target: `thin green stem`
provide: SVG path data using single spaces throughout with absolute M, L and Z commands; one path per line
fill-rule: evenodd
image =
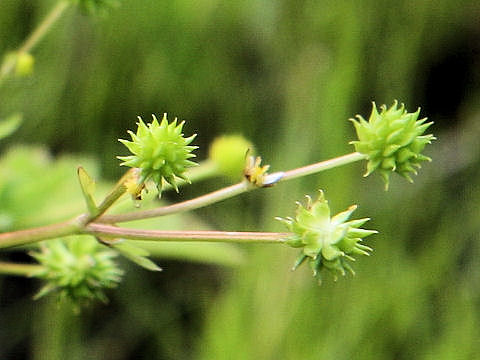
M 249 232 L 236 232 L 214 231 L 169 231 L 143 230 L 127 228 L 123 228 L 109 225 L 92 223 L 86 226 L 84 233 L 99 237 L 114 238 L 119 238 L 135 240 L 162 241 L 208 242 L 220 242 L 243 243 L 284 243 L 291 233 Z
M 117 183 L 110 193 L 106 197 L 99 206 L 95 216 L 90 217 L 87 222 L 93 222 L 104 214 L 126 191 L 125 182 L 130 176 L 134 176 L 134 172 L 139 170 L 134 168 L 128 171 Z M 198 167 L 190 168 L 185 175 L 191 182 L 198 181 L 208 178 L 217 174 L 217 167 L 213 162 L 209 161 L 202 162 Z M 163 190 L 174 188 L 169 184 L 163 185 Z M 180 186 L 187 184 L 185 180 L 180 180 L 177 185 Z M 190 209 L 186 208 L 187 209 L 178 211 L 187 211 Z M 157 217 L 162 215 L 153 215 Z
M 243 193 L 254 187 L 249 182 L 242 182 L 237 184 L 221 189 L 193 199 L 178 203 L 147 210 L 139 211 L 116 215 L 107 215 L 101 216 L 98 220 L 98 222 L 105 223 L 115 223 L 131 221 L 168 215 L 170 214 L 184 212 L 203 207 L 235 196 Z
M 147 210 L 133 212 L 115 215 L 105 215 L 98 218 L 98 222 L 105 223 L 117 223 L 157 217 L 193 210 L 216 203 L 241 194 L 259 188 L 245 181 L 204 195 L 193 199 L 178 203 Z M 356 152 L 335 158 L 285 172 L 279 181 L 285 181 L 312 174 L 344 165 L 357 161 L 365 159 L 365 155 Z M 273 176 L 276 174 L 272 174 L 268 176 Z
M 20 55 L 22 53 L 27 53 L 31 51 L 48 32 L 54 24 L 60 17 L 69 6 L 70 6 L 71 2 L 63 0 L 58 2 L 44 19 L 39 25 L 27 38 L 17 51 Z M 5 62 L 0 70 L 0 83 L 8 76 L 15 67 L 16 63 L 16 57 L 13 57 L 11 61 Z
M 37 271 L 42 269 L 41 265 L 28 264 L 24 264 L 4 262 L 0 262 L 0 274 L 5 275 L 10 275 L 23 276 L 27 277 L 31 275 L 33 273 Z
M 361 160 L 367 159 L 365 158 L 368 156 L 357 152 L 352 153 L 335 158 L 317 163 L 287 171 L 284 174 L 280 181 L 284 181 L 293 179 L 301 177 L 320 172 L 326 170 L 341 166 Z
M 135 173 L 139 169 L 132 168 L 125 173 L 115 185 L 114 187 L 98 207 L 96 213 L 88 217 L 84 222 L 84 224 L 95 221 L 96 219 L 104 214 L 121 196 L 125 194 L 127 190 L 126 183 L 131 177 L 135 178 L 131 181 L 136 181 L 135 177 Z

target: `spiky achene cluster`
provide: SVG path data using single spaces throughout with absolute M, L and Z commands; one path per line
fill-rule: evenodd
M 371 248 L 362 244 L 362 238 L 378 232 L 374 230 L 367 230 L 359 228 L 370 219 L 366 218 L 355 220 L 347 221 L 357 206 L 352 206 L 345 211 L 331 217 L 328 202 L 320 190 L 318 199 L 314 202 L 308 195 L 306 207 L 297 202 L 296 218 L 276 218 L 285 223 L 293 235 L 287 240 L 287 244 L 294 247 L 303 249 L 293 269 L 295 269 L 308 258 L 314 275 L 318 277 L 320 270 L 325 269 L 333 273 L 336 279 L 339 274 L 344 276 L 347 271 L 354 275 L 353 270 L 347 261 L 355 261 L 353 255 L 369 255 Z
M 182 130 L 184 121 L 177 125 L 177 118 L 170 125 L 167 120 L 167 116 L 165 113 L 160 124 L 154 114 L 152 122 L 146 125 L 139 116 L 139 120 L 136 134 L 129 130 L 132 141 L 120 139 L 118 140 L 127 147 L 133 155 L 125 156 L 119 156 L 118 158 L 123 161 L 122 165 L 141 169 L 139 184 L 150 178 L 155 182 L 160 192 L 164 181 L 168 182 L 178 191 L 176 180 L 178 178 L 188 181 L 184 174 L 186 168 L 198 165 L 189 159 L 195 157 L 191 152 L 198 147 L 189 145 L 197 135 L 195 134 L 187 138 L 183 137 Z
M 350 119 L 353 123 L 357 132 L 358 140 L 352 142 L 357 152 L 367 155 L 367 170 L 364 176 L 367 176 L 376 170 L 380 173 L 388 190 L 390 172 L 396 172 L 412 183 L 410 173 L 416 174 L 422 161 L 432 161 L 429 157 L 420 154 L 426 145 L 431 143 L 435 138 L 432 134 L 422 135 L 433 122 L 426 123 L 427 118 L 417 120 L 421 109 L 409 114 L 402 103 L 399 108 L 397 101 L 389 108 L 382 104 L 379 113 L 374 102 L 368 122 L 361 116 L 357 114 L 357 119 Z
M 85 304 L 97 299 L 108 302 L 103 290 L 115 287 L 120 282 L 123 272 L 117 266 L 113 260 L 117 253 L 111 250 L 102 248 L 94 238 L 83 236 L 74 236 L 65 241 L 57 239 L 46 242 L 42 245 L 40 251 L 29 253 L 42 265 L 42 269 L 30 275 L 43 279 L 46 283 L 37 294 L 36 299 L 52 292 L 58 292 L 60 299 L 67 299 L 72 301 L 76 309 Z

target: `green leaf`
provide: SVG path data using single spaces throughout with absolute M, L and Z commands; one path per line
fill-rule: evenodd
M 119 252 L 119 253 L 138 265 L 148 270 L 153 271 L 163 271 L 159 266 L 146 257 L 150 255 L 150 254 L 147 250 L 133 245 L 124 241 L 119 241 L 110 245 Z
M 91 177 L 88 174 L 84 168 L 80 166 L 77 171 L 78 176 L 83 195 L 88 209 L 89 214 L 94 215 L 98 212 L 98 207 L 96 206 L 93 194 L 95 190 L 95 183 Z
M 14 113 L 5 119 L 0 121 L 0 139 L 2 139 L 10 135 L 17 130 L 20 125 L 22 121 L 22 115 L 19 113 Z

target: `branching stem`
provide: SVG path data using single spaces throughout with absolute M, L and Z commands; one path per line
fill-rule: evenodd
M 192 210 L 207 206 L 244 193 L 259 188 L 245 181 L 236 184 L 193 199 L 178 203 L 147 210 L 139 211 L 116 215 L 105 215 L 97 219 L 99 223 L 118 223 L 143 219 L 163 216 Z M 285 181 L 312 174 L 344 165 L 361 160 L 365 159 L 365 155 L 356 152 L 342 156 L 285 172 L 279 181 Z
M 83 214 L 72 220 L 65 222 L 42 227 L 0 234 L 0 248 L 4 248 L 28 244 L 43 240 L 77 234 L 89 234 L 100 237 L 160 241 L 207 241 L 244 243 L 248 242 L 263 243 L 283 243 L 289 234 L 283 233 L 235 232 L 195 231 L 159 231 L 141 230 L 105 225 L 124 222 L 162 216 L 191 210 L 207 206 L 252 190 L 258 187 L 245 180 L 239 183 L 190 200 L 149 210 L 139 211 L 116 215 L 103 215 L 120 196 L 125 193 L 126 188 L 124 184 L 129 171 L 119 181 L 110 193 L 98 207 L 98 212 L 94 215 Z M 343 156 L 281 173 L 278 181 L 284 181 L 308 175 L 364 159 L 364 155 L 357 153 L 352 153 Z

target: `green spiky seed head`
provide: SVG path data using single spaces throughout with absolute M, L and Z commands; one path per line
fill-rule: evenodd
M 182 135 L 183 122 L 177 125 L 177 118 L 172 123 L 168 123 L 166 114 L 165 113 L 160 124 L 154 114 L 152 122 L 146 125 L 139 116 L 137 132 L 128 131 L 133 141 L 119 139 L 119 141 L 127 147 L 133 155 L 117 157 L 124 162 L 121 165 L 142 169 L 139 182 L 142 183 L 149 179 L 153 180 L 161 192 L 163 181 L 169 182 L 178 192 L 176 180 L 178 178 L 188 181 L 184 174 L 186 168 L 198 165 L 189 159 L 196 156 L 191 152 L 199 147 L 189 145 L 197 135 L 195 134 L 187 138 Z
M 31 275 L 43 279 L 46 283 L 34 298 L 39 298 L 52 292 L 58 292 L 60 299 L 69 299 L 76 310 L 94 300 L 108 302 L 103 290 L 115 287 L 120 282 L 123 271 L 119 269 L 113 260 L 117 253 L 109 249 L 103 248 L 94 238 L 83 236 L 72 236 L 64 241 L 59 239 L 51 240 L 43 243 L 39 251 L 30 253 L 43 267 Z
M 209 151 L 209 157 L 216 165 L 221 174 L 233 179 L 238 180 L 242 175 L 242 171 L 245 164 L 245 158 L 248 151 L 253 152 L 253 144 L 240 135 L 224 135 L 215 139 L 210 146 Z
M 339 274 L 343 276 L 348 272 L 355 274 L 348 261 L 355 261 L 353 255 L 369 255 L 371 248 L 362 244 L 362 238 L 378 232 L 359 228 L 370 219 L 366 218 L 348 221 L 356 206 L 352 206 L 345 211 L 331 217 L 328 202 L 320 190 L 318 199 L 314 202 L 308 195 L 306 207 L 297 202 L 296 218 L 276 218 L 284 223 L 293 234 L 287 241 L 287 245 L 303 249 L 293 269 L 295 269 L 308 258 L 314 276 L 319 276 L 320 270 L 324 269 L 332 273 L 336 279 Z
M 436 139 L 432 134 L 422 135 L 433 122 L 426 123 L 427 118 L 418 120 L 420 109 L 413 113 L 408 113 L 403 104 L 398 107 L 397 101 L 389 108 L 382 104 L 379 113 L 374 102 L 368 122 L 361 116 L 357 115 L 357 119 L 350 119 L 354 125 L 359 140 L 350 142 L 355 146 L 356 151 L 367 156 L 367 170 L 364 176 L 367 176 L 376 170 L 379 172 L 385 183 L 386 190 L 388 188 L 390 172 L 396 172 L 412 183 L 410 173 L 416 174 L 421 162 L 431 160 L 430 158 L 421 154 L 425 146 Z

